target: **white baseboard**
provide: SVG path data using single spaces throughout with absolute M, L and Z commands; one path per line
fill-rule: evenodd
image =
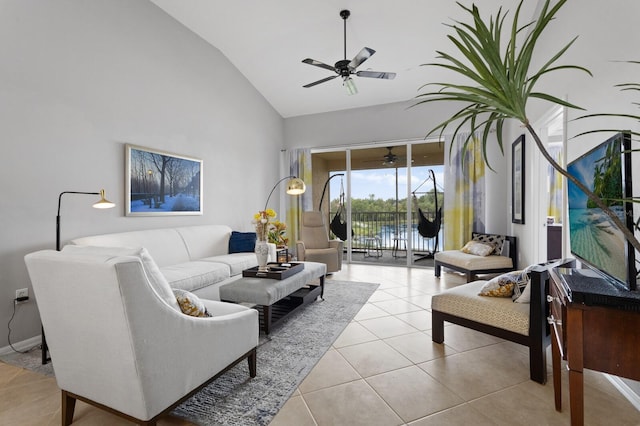
M 38 335 L 23 341 L 17 342 L 12 344 L 15 349 L 22 351 L 30 349 L 41 344 L 41 335 Z M 8 355 L 15 352 L 9 345 L 4 347 L 0 348 L 0 356 Z
M 640 412 L 640 396 L 632 389 L 619 377 L 610 375 L 605 373 L 604 375 L 623 396 Z

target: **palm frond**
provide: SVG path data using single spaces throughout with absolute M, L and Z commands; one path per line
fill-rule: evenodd
M 576 65 L 556 64 L 577 39 L 571 40 L 537 70 L 531 70 L 530 66 L 536 44 L 544 30 L 567 0 L 559 0 L 552 4 L 552 0 L 546 0 L 537 19 L 523 25 L 519 23 L 523 0 L 521 0 L 516 9 L 508 31 L 504 31 L 508 14 L 499 9 L 495 15 L 483 20 L 476 4 L 469 7 L 457 3 L 470 17 L 469 22 L 455 21 L 447 26 L 453 31 L 448 37 L 458 55 L 437 51 L 438 62 L 424 65 L 441 67 L 468 79 L 473 84 L 429 83 L 418 89 L 427 91 L 418 95 L 419 104 L 436 101 L 454 101 L 466 103 L 466 107 L 450 118 L 437 125 L 430 131 L 429 135 L 439 131 L 441 136 L 455 121 L 454 137 L 463 128 L 458 121 L 471 126 L 472 130 L 482 129 L 483 152 L 485 156 L 490 133 L 485 126 L 500 122 L 498 134 L 500 149 L 502 150 L 502 124 L 505 118 L 512 118 L 527 124 L 526 104 L 530 98 L 536 98 L 559 105 L 579 109 L 578 106 L 551 95 L 535 91 L 535 86 L 542 77 L 561 70 L 579 70 L 591 75 L 587 69 Z M 428 90 L 428 86 L 436 86 L 440 90 Z M 506 34 L 508 38 L 506 44 L 502 39 Z M 487 114 L 483 119 L 474 116 Z M 501 50 L 504 45 L 506 50 Z

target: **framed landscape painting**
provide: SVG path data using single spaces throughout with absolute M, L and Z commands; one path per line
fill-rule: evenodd
M 203 214 L 202 203 L 203 186 L 202 169 L 203 164 L 202 160 L 128 144 L 126 144 L 126 216 L 195 215 Z

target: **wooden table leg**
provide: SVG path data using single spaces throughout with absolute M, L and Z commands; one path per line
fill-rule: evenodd
M 265 305 L 262 306 L 262 307 L 264 326 L 263 330 L 267 336 L 270 332 L 272 320 L 272 311 L 271 306 Z
M 584 425 L 584 415 L 583 374 L 582 370 L 578 371 L 574 370 L 570 370 L 569 373 L 570 400 L 571 422 L 571 426 L 580 426 Z
M 569 370 L 569 394 L 570 400 L 571 422 L 571 426 L 582 426 L 584 423 L 584 413 L 583 374 L 584 364 L 583 313 L 581 309 L 573 308 L 567 308 L 567 323 L 571 325 L 571 330 L 567 329 L 567 359 Z
M 552 325 L 551 345 L 552 357 L 552 361 L 553 383 L 554 391 L 555 409 L 560 412 L 562 409 L 562 395 L 561 366 L 561 361 L 560 350 L 558 344 L 558 338 L 556 329 Z

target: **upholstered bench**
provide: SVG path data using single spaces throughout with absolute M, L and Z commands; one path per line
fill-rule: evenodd
M 437 252 L 434 257 L 435 276 L 440 277 L 442 267 L 461 272 L 465 274 L 467 282 L 473 281 L 478 274 L 502 273 L 517 269 L 517 241 L 516 237 L 494 234 L 489 234 L 474 232 L 472 235 L 472 240 L 480 241 L 489 240 L 495 245 L 495 251 L 492 255 L 483 256 L 466 253 L 460 250 L 448 250 L 441 252 Z
M 549 269 L 553 267 L 573 266 L 573 258 L 542 265 L 536 265 L 529 270 L 529 281 L 520 301 L 525 303 L 516 303 L 509 297 L 489 297 L 479 295 L 481 289 L 487 281 L 482 280 L 476 281 L 446 290 L 432 297 L 432 340 L 437 343 L 444 343 L 444 321 L 449 322 L 479 331 L 529 347 L 530 371 L 531 380 L 545 384 L 547 377 L 546 348 L 550 343 L 550 333 L 547 321 L 548 307 L 546 300 L 549 282 Z

